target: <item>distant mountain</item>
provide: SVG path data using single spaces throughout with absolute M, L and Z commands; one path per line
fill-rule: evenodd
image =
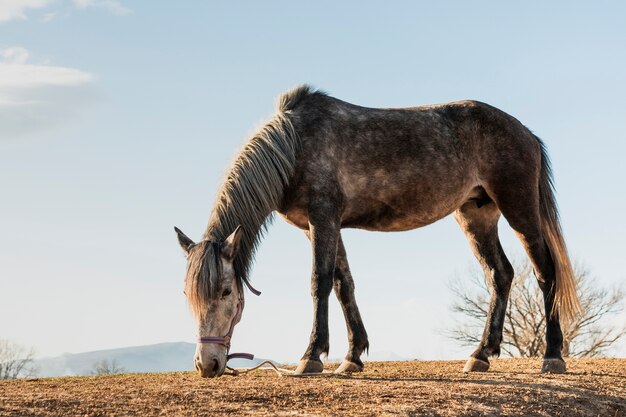
M 42 358 L 35 361 L 39 369 L 38 376 L 43 377 L 89 375 L 93 369 L 95 364 L 103 360 L 116 361 L 117 365 L 123 367 L 127 373 L 135 373 L 189 371 L 193 370 L 193 361 L 196 345 L 191 343 L 178 342 L 104 350 L 73 354 L 68 353 L 57 357 Z M 236 359 L 229 361 L 229 367 L 251 367 L 264 360 L 256 358 L 254 360 Z
M 126 373 L 143 373 L 189 371 L 193 370 L 193 358 L 195 353 L 196 345 L 191 343 L 179 342 L 172 342 L 141 346 L 104 350 L 73 354 L 68 353 L 55 357 L 42 358 L 35 361 L 39 369 L 38 376 L 43 377 L 90 375 L 96 363 L 105 360 L 111 361 L 115 360 L 117 365 L 124 368 Z M 372 352 L 361 358 L 366 361 L 402 361 L 407 359 L 389 351 Z M 236 359 L 229 361 L 229 366 L 237 368 L 254 366 L 265 359 L 255 358 L 254 360 Z M 331 358 L 326 362 L 341 362 L 343 358 Z

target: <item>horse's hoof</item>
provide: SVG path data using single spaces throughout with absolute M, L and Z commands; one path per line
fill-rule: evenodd
M 565 361 L 561 359 L 551 358 L 546 358 L 543 363 L 541 371 L 543 373 L 549 373 L 562 374 L 566 372 L 566 365 Z
M 345 373 L 362 372 L 364 368 L 364 366 L 344 359 L 340 365 L 333 373 L 338 374 Z
M 323 371 L 324 367 L 321 361 L 314 360 L 308 359 L 301 359 L 294 373 L 297 374 L 301 374 L 320 373 Z
M 470 357 L 466 363 L 463 372 L 467 373 L 470 372 L 485 372 L 489 369 L 490 363 L 476 358 Z

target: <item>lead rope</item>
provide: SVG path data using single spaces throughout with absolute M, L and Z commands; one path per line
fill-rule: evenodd
M 232 368 L 228 366 L 226 367 L 230 372 L 223 375 L 236 376 L 245 375 L 253 371 L 260 369 L 267 370 L 271 369 L 275 371 L 278 376 L 283 377 L 304 378 L 309 377 L 336 377 L 341 375 L 328 371 L 319 372 L 313 373 L 299 374 L 295 374 L 295 370 L 277 367 L 271 360 L 266 360 L 253 367 L 249 368 Z M 261 368 L 265 365 L 269 365 L 271 368 Z

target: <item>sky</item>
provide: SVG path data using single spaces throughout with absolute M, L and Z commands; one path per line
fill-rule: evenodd
M 35 348 L 39 356 L 174 341 L 194 341 L 195 325 L 181 290 L 186 261 L 172 230 L 176 225 L 196 241 L 204 231 L 217 190 L 238 148 L 272 113 L 279 93 L 306 82 L 346 101 L 372 107 L 400 107 L 468 99 L 485 101 L 515 116 L 545 141 L 552 158 L 563 227 L 572 257 L 589 269 L 599 287 L 624 286 L 626 147 L 626 3 L 606 1 L 575 5 L 570 2 L 412 2 L 317 1 L 165 2 L 109 0 L 0 0 L 0 336 Z M 444 334 L 455 324 L 449 283 L 456 278 L 463 280 L 477 264 L 459 227 L 450 216 L 430 226 L 405 233 L 377 233 L 345 229 L 343 235 L 356 286 L 356 295 L 369 337 L 371 353 L 392 352 L 408 359 L 463 359 L 474 349 L 457 345 Z M 297 362 L 307 346 L 312 320 L 310 289 L 311 249 L 303 233 L 277 218 L 257 253 L 251 281 L 264 294 L 248 296 L 242 322 L 236 327 L 232 349 L 282 361 Z M 342 358 L 347 350 L 346 328 L 337 301 L 330 302 L 330 358 Z M 512 261 L 525 259 L 520 245 L 503 219 L 500 224 L 503 246 Z M 625 341 L 610 353 L 626 357 Z M 626 322 L 625 313 L 615 319 L 616 324 Z

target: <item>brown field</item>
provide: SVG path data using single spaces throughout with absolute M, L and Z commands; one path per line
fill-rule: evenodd
M 283 416 L 299 415 L 310 416 L 342 415 L 359 416 L 387 415 L 392 416 L 484 416 L 517 415 L 540 416 L 626 416 L 626 359 L 604 359 L 568 360 L 569 373 L 562 375 L 545 375 L 538 372 L 540 361 L 532 359 L 501 359 L 493 361 L 492 370 L 481 374 L 465 374 L 460 371 L 464 364 L 459 361 L 366 363 L 366 372 L 343 377 L 290 378 L 277 376 L 274 372 L 262 370 L 238 377 L 225 376 L 217 379 L 202 379 L 192 373 L 134 374 L 88 377 L 77 377 L 0 381 L 0 416 L 122 416 L 127 415 L 150 416 L 167 416 L 171 415 L 208 416 L 222 415 Z

